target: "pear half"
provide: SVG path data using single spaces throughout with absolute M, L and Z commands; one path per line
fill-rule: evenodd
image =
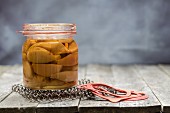
M 62 68 L 62 65 L 52 64 L 32 64 L 33 69 L 36 74 L 41 75 L 46 77 L 50 77 L 51 75 L 52 74 L 60 72 Z
M 37 63 L 48 63 L 55 60 L 55 56 L 50 52 L 43 48 L 39 47 L 30 47 L 27 53 L 27 58 L 30 62 Z
M 58 42 L 41 42 L 34 44 L 33 47 L 40 47 L 45 49 L 53 53 L 54 54 L 60 54 L 69 53 L 69 51 L 62 43 Z
M 31 65 L 28 61 L 24 60 L 23 63 L 23 69 L 24 77 L 31 78 L 35 77 L 34 76 L 34 75 Z
M 75 41 L 72 41 L 69 45 L 69 50 L 71 53 L 79 51 L 78 50 L 78 46 Z
M 72 66 L 78 64 L 78 52 L 76 52 L 71 54 L 70 54 L 61 59 L 59 59 L 57 63 L 64 66 Z
M 53 74 L 52 74 L 50 78 L 55 79 L 56 79 L 66 82 L 76 81 L 78 78 L 78 72 L 76 71 L 64 71 L 62 72 L 57 73 Z
M 22 47 L 22 52 L 26 53 L 29 48 L 34 44 L 36 43 L 36 40 L 31 39 L 27 39 L 24 43 Z

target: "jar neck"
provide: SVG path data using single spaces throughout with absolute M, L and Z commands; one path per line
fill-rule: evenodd
M 35 35 L 24 35 L 28 38 L 35 39 L 42 39 L 40 40 L 45 39 L 45 40 L 52 39 L 62 39 L 73 38 L 74 34 L 35 34 L 37 35 L 33 34 Z

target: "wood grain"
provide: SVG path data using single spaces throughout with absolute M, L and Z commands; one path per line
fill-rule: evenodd
M 30 102 L 17 93 L 14 92 L 10 94 L 5 100 L 0 103 L 0 113 L 24 113 L 22 112 L 27 113 L 35 113 L 36 109 L 35 109 L 38 104 L 39 103 L 34 103 Z
M 4 65 L 0 65 L 0 75 L 1 75 L 10 68 L 14 66 L 9 65 L 5 65 L 4 67 Z
M 138 65 L 136 67 L 141 76 L 152 90 L 153 92 L 156 96 L 162 105 L 162 111 L 165 112 L 170 112 L 170 87 L 169 89 L 170 81 L 170 77 L 157 66 L 153 65 L 154 66 Z
M 159 65 L 159 68 L 169 76 L 169 77 L 168 79 L 166 75 L 165 77 L 166 81 L 163 82 L 160 87 L 163 86 L 165 87 L 163 89 L 167 90 L 165 92 L 161 90 L 163 92 L 160 92 L 163 97 L 164 94 L 165 97 L 160 100 L 165 101 L 163 103 L 167 105 L 165 106 L 164 104 L 163 111 L 169 113 L 170 113 L 170 78 L 169 80 L 170 76 L 170 65 Z
M 157 65 L 150 66 L 146 65 L 135 65 L 137 66 L 129 65 L 125 66 L 105 65 L 91 64 L 87 66 L 83 66 L 79 67 L 79 79 L 87 78 L 96 82 L 104 83 L 110 85 L 114 86 L 119 88 L 132 89 L 139 91 L 143 91 L 149 95 L 149 99 L 140 101 L 112 103 L 104 100 L 98 97 L 95 98 L 95 100 L 80 100 L 78 99 L 70 101 L 54 102 L 44 104 L 42 103 L 34 103 L 30 102 L 21 96 L 17 93 L 11 92 L 11 88 L 13 84 L 17 83 L 21 83 L 22 75 L 22 65 L 6 66 L 0 66 L 0 113 L 24 113 L 22 112 L 31 113 L 55 113 L 53 112 L 62 113 L 73 113 L 77 112 L 82 113 L 136 113 L 152 113 L 159 112 L 161 109 L 161 104 L 163 109 L 162 110 L 166 113 L 170 112 L 170 91 L 169 87 L 170 79 L 170 66 L 162 65 L 157 66 Z
M 120 102 L 120 106 L 121 110 L 122 113 L 152 113 L 159 112 L 161 108 L 161 105 L 158 100 L 152 92 L 151 90 L 144 81 L 140 78 L 138 73 L 136 71 L 134 67 L 135 66 L 115 66 L 113 65 L 112 67 L 113 77 L 115 81 L 116 84 L 115 85 L 116 87 L 126 89 L 140 91 L 146 92 L 145 93 L 150 97 L 146 100 L 134 101 L 130 101 Z
M 0 76 L 0 87 L 1 101 L 3 102 L 0 102 L 0 113 L 23 113 L 21 112 L 32 113 L 30 112 L 34 113 L 35 112 L 35 108 L 37 105 L 37 103 L 31 103 L 27 100 L 25 99 L 20 95 L 18 93 L 12 92 L 11 88 L 13 87 L 11 86 L 17 83 L 21 83 L 22 81 L 22 66 L 20 65 L 15 65 L 10 67 L 8 65 L 8 69 Z
M 11 93 L 12 84 L 13 86 L 16 82 L 17 83 L 21 82 L 21 77 L 22 79 L 21 72 L 22 74 L 21 66 L 19 65 L 15 65 L 13 66 L 4 66 L 3 71 L 2 75 L 1 73 L 0 76 L 0 102 L 7 96 Z
M 95 100 L 81 100 L 79 106 L 79 112 L 82 113 L 111 113 L 118 112 L 119 108 L 119 103 L 112 103 L 99 98 L 95 98 Z M 111 76 L 112 76 L 112 74 L 110 66 L 100 65 L 88 65 L 87 68 L 87 72 L 85 78 L 88 79 L 89 79 L 95 82 L 99 82 L 107 84 L 112 84 L 114 81 Z
M 87 68 L 87 73 L 85 77 L 94 81 L 95 82 L 97 82 L 106 83 L 106 84 L 121 88 L 139 90 L 137 91 L 142 91 L 146 92 L 149 96 L 150 97 L 148 100 L 144 100 L 138 101 L 128 102 L 112 103 L 99 98 L 97 98 L 94 100 L 81 100 L 80 102 L 79 109 L 80 113 L 92 113 L 90 112 L 97 113 L 101 113 L 105 112 L 110 113 L 116 112 L 127 113 L 152 113 L 159 112 L 161 109 L 161 105 L 158 100 L 152 92 L 151 90 L 139 76 L 137 72 L 134 70 L 134 66 L 115 66 L 113 65 L 112 67 L 108 66 L 96 65 L 88 65 Z
M 86 66 L 85 65 L 83 66 L 79 66 L 78 71 L 78 80 L 84 79 L 85 77 L 86 70 Z

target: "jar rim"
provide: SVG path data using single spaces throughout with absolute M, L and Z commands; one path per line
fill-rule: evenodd
M 76 24 L 70 23 L 25 23 L 27 24 L 23 24 L 23 31 L 17 31 L 19 32 L 23 34 L 23 35 L 27 35 L 40 34 L 76 34 Z

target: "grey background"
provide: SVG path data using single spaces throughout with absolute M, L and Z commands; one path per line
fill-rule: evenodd
M 75 37 L 75 39 L 79 45 L 79 60 L 80 64 L 94 63 L 109 64 L 146 63 L 170 63 L 170 0 L 0 0 L 0 5 L 0 64 L 12 64 L 21 63 L 21 46 L 25 39 L 22 35 L 16 34 L 16 30 L 20 30 L 23 23 L 59 22 L 76 23 L 77 25 L 77 31 L 78 33 Z

